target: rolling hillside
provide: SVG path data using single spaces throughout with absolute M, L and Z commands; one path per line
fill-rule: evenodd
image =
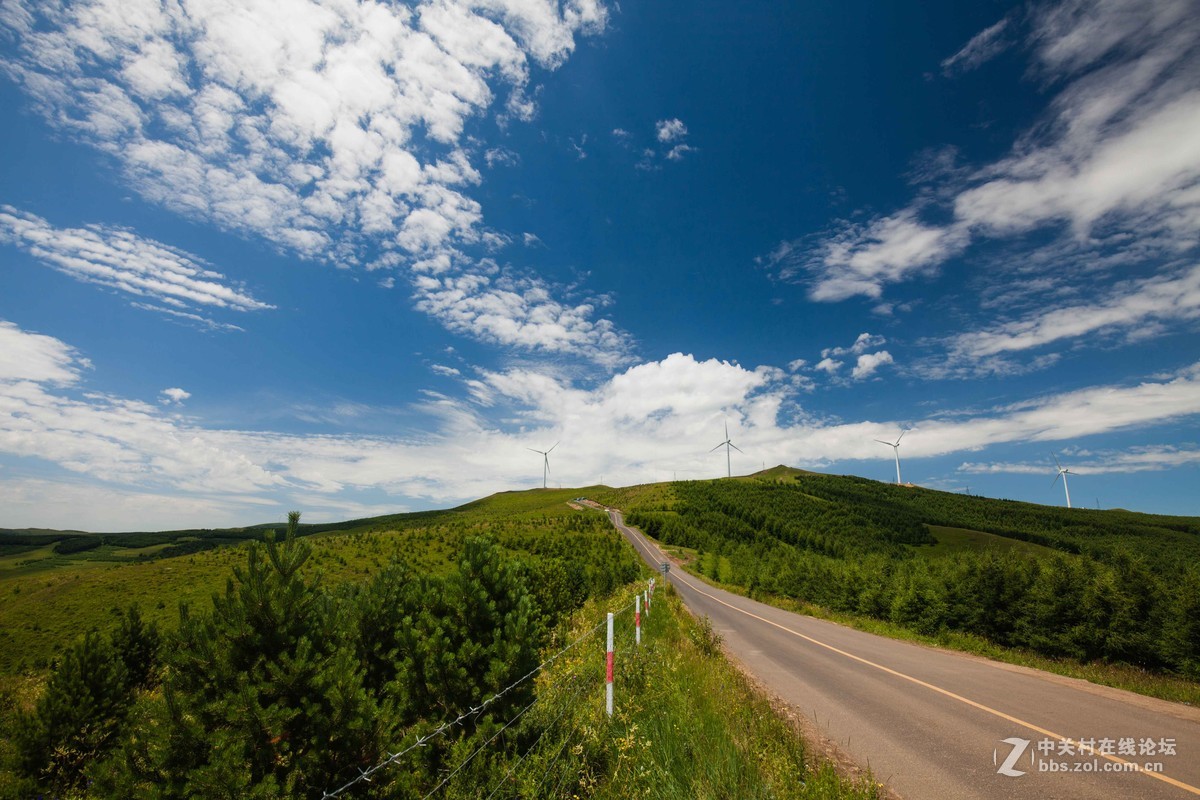
M 263 545 L 247 529 L 104 535 L 40 533 L 48 544 L 33 548 L 15 541 L 0 579 L 0 799 L 44 793 L 71 797 L 209 796 L 221 786 L 245 797 L 315 796 L 386 758 L 389 751 L 509 684 L 519 686 L 483 714 L 471 714 L 399 768 L 387 768 L 347 797 L 482 796 L 508 785 L 508 796 L 553 797 L 561 790 L 599 798 L 645 795 L 660 797 L 875 797 L 873 782 L 847 779 L 807 752 L 795 733 L 722 657 L 712 631 L 696 626 L 669 591 L 661 597 L 643 649 L 622 658 L 619 714 L 603 716 L 603 611 L 624 608 L 649 574 L 602 514 L 569 502 L 583 490 L 503 493 L 450 510 L 293 528 L 288 542 Z M 617 632 L 624 649 L 632 639 L 632 613 L 623 613 Z M 531 666 L 548 657 L 554 664 L 528 683 Z M 563 643 L 586 640 L 586 649 L 564 656 Z M 97 540 L 96 546 L 57 548 L 58 543 Z M 706 753 L 702 769 L 689 754 Z
M 811 473 L 779 467 L 746 478 L 630 487 L 602 494 L 597 499 L 625 510 L 630 523 L 682 553 L 703 575 L 741 590 L 809 602 L 825 608 L 882 620 L 928 635 L 946 631 L 977 635 L 999 645 L 1082 662 L 1101 660 L 1200 678 L 1200 518 L 1050 507 Z

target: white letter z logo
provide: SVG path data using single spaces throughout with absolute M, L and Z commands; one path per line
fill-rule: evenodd
M 1010 737 L 1001 741 L 1012 746 L 1012 750 L 1002 764 L 1000 764 L 997 772 L 1003 775 L 1013 777 L 1017 777 L 1025 774 L 1025 771 L 1014 769 L 1014 766 L 1030 744 L 1029 740 L 1017 737 Z M 998 759 L 997 751 L 994 750 L 993 757 L 994 764 Z

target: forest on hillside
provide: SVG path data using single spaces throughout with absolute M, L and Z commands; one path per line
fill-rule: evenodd
M 300 515 L 293 514 L 286 537 L 249 544 L 245 560 L 208 608 L 180 607 L 177 630 L 162 630 L 130 607 L 111 631 L 91 630 L 61 652 L 33 709 L 10 718 L 15 780 L 11 796 L 314 798 L 381 760 L 412 730 L 426 730 L 494 695 L 535 668 L 547 643 L 561 640 L 563 623 L 590 597 L 602 596 L 638 577 L 635 558 L 599 519 L 579 516 L 556 524 L 554 537 L 526 526 L 498 527 L 504 548 L 493 537 L 463 536 L 457 562 L 442 574 L 412 567 L 401 555 L 367 580 L 324 586 L 320 574 L 307 567 L 313 548 L 296 534 Z M 502 722 L 535 700 L 538 684 L 530 679 L 494 701 L 488 708 L 415 752 L 412 762 L 356 789 L 355 797 L 421 796 L 451 763 L 496 734 Z M 541 714 L 529 713 L 497 752 L 480 760 L 455 786 L 469 796 L 495 777 L 497 765 L 550 724 Z
M 884 484 L 862 479 L 804 473 L 782 479 L 672 483 L 670 492 L 628 492 L 613 501 L 625 503 L 628 521 L 664 543 L 697 550 L 699 569 L 720 582 L 895 623 L 927 635 L 949 630 L 979 635 L 1000 645 L 1025 648 L 1047 656 L 1123 663 L 1200 679 L 1200 520 L 1116 511 L 1068 510 Z M 1004 550 L 960 550 L 948 556 L 930 557 L 935 537 L 928 526 L 945 526 L 989 533 L 1039 546 Z

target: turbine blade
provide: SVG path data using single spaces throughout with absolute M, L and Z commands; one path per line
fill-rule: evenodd
M 737 446 L 732 444 L 732 442 L 729 442 L 729 446 L 736 450 L 739 452 L 744 454 L 744 451 L 741 451 Z
M 540 451 L 533 448 L 527 448 L 529 447 L 525 448 L 530 451 L 544 455 L 543 451 Z
M 1059 473 L 1058 472 L 1052 482 L 1052 486 L 1056 484 L 1058 479 L 1062 476 L 1061 470 Z
M 1054 455 L 1053 451 L 1051 454 L 1059 471 L 1061 472 L 1062 468 L 1062 467 L 1057 458 L 1055 453 Z
M 882 440 L 880 440 L 876 439 L 875 441 L 879 443 L 882 443 L 889 446 L 895 446 L 893 443 Z
M 907 432 L 907 429 L 903 430 L 902 430 L 896 442 L 896 446 L 898 446 L 900 441 L 905 433 Z
M 548 456 L 548 453 L 554 450 L 561 442 L 560 441 L 555 443 L 546 453 Z
M 718 449 L 726 444 L 724 441 L 713 448 L 709 451 L 710 453 Z

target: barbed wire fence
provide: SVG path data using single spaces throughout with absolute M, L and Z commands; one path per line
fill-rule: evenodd
M 443 736 L 453 729 L 479 717 L 494 705 L 517 688 L 541 673 L 604 629 L 608 631 L 605 675 L 610 699 L 613 676 L 613 623 L 627 612 L 633 610 L 634 646 L 640 646 L 642 635 L 642 612 L 649 614 L 656 583 L 652 578 L 644 591 L 639 591 L 634 600 L 616 611 L 607 613 L 606 618 L 576 638 L 509 685 L 450 720 L 443 722 L 430 732 L 419 737 L 408 746 L 389 754 L 386 758 L 367 768 L 359 770 L 359 774 L 336 788 L 322 791 L 321 800 L 336 800 L 360 784 L 371 783 L 377 774 L 396 764 L 407 755 Z M 473 760 L 538 704 L 540 694 L 511 718 L 485 742 L 480 745 L 434 786 L 421 800 L 428 800 L 444 788 Z M 534 740 L 487 796 L 485 800 L 490 800 L 511 777 L 542 740 L 589 687 L 588 678 L 575 674 L 575 691 L 558 715 Z M 573 736 L 568 734 L 554 757 L 552 765 L 562 756 Z M 537 786 L 538 791 L 550 773 L 548 769 Z M 613 715 L 610 701 L 607 707 L 608 716 Z

